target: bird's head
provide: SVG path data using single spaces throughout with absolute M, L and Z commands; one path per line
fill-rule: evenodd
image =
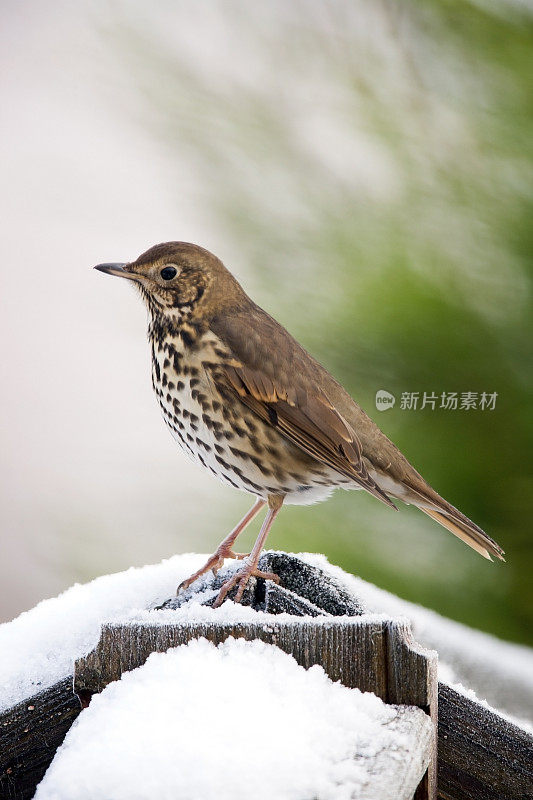
M 159 315 L 178 320 L 201 313 L 207 315 L 211 307 L 235 295 L 240 289 L 239 285 L 217 257 L 205 249 L 196 245 L 184 242 L 170 242 L 153 246 L 131 263 L 107 263 L 97 265 L 94 269 L 132 281 L 139 289 L 152 315 Z

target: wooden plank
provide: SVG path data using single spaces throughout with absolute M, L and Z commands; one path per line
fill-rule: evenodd
M 476 702 L 466 697 L 447 685 L 440 683 L 438 688 L 439 702 L 438 797 L 444 800 L 526 800 L 533 797 L 533 737 L 527 732 Z
M 356 617 L 347 620 L 299 620 L 279 622 L 235 623 L 140 624 L 108 624 L 102 626 L 100 640 L 94 651 L 76 661 L 74 675 L 75 692 L 100 692 L 110 681 L 119 679 L 123 672 L 141 666 L 152 652 L 162 652 L 202 636 L 217 645 L 229 636 L 251 640 L 257 639 L 273 644 L 293 656 L 298 663 L 306 668 L 319 663 L 333 680 L 339 680 L 346 686 L 359 688 L 363 691 L 372 691 L 385 701 L 388 694 L 386 684 L 386 633 L 383 621 Z
M 72 678 L 66 678 L 48 689 L 28 698 L 0 715 L 0 800 L 28 800 L 34 795 L 36 787 L 42 778 L 52 759 L 70 727 L 82 708 L 79 698 L 73 692 Z

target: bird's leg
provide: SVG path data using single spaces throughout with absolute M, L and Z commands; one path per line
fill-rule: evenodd
M 179 585 L 177 592 L 187 588 L 196 580 L 210 570 L 215 574 L 223 565 L 225 558 L 244 559 L 250 554 L 235 553 L 232 549 L 233 544 L 239 535 L 254 518 L 265 504 L 266 501 L 258 498 L 252 507 L 231 532 L 222 542 L 215 552 L 201 568 Z
M 249 578 L 253 576 L 273 580 L 279 583 L 279 577 L 273 573 L 265 572 L 257 569 L 258 561 L 263 547 L 271 527 L 283 504 L 283 496 L 275 495 L 270 495 L 268 498 L 269 509 L 251 553 L 245 560 L 244 566 L 240 569 L 227 581 L 223 585 L 213 605 L 214 608 L 220 606 L 223 602 L 228 592 L 237 584 L 239 588 L 235 597 L 235 602 L 240 602 L 245 588 Z

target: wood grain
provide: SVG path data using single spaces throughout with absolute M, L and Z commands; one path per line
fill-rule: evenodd
M 479 703 L 466 697 L 447 685 L 440 683 L 438 689 L 439 705 L 438 754 L 438 797 L 444 800 L 531 800 L 533 796 L 533 738 L 530 734 Z
M 0 715 L 0 800 L 26 800 L 33 797 L 37 785 L 44 775 L 57 749 L 63 741 L 68 730 L 82 709 L 80 701 L 73 691 L 72 678 L 67 678 L 57 683 L 48 689 L 28 698 Z
M 111 681 L 119 679 L 123 672 L 144 664 L 151 652 L 162 652 L 202 636 L 217 645 L 229 636 L 251 640 L 257 639 L 277 646 L 294 657 L 299 664 L 306 668 L 319 663 L 332 679 L 350 687 L 357 687 L 364 691 L 372 691 L 386 701 L 388 693 L 386 682 L 386 631 L 383 621 L 358 617 L 342 622 L 333 618 L 329 621 L 299 620 L 294 621 L 226 624 L 220 623 L 192 623 L 175 625 L 129 624 L 110 624 L 102 626 L 100 640 L 94 651 L 76 661 L 74 685 L 77 692 L 99 692 Z

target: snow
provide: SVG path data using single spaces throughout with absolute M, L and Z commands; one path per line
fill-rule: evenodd
M 346 800 L 369 785 L 368 759 L 387 749 L 392 760 L 404 760 L 415 744 L 404 728 L 401 732 L 391 725 L 398 713 L 396 707 L 386 705 L 374 695 L 333 683 L 318 665 L 306 671 L 295 660 L 272 645 L 230 638 L 217 647 L 201 638 L 166 653 L 153 653 L 142 667 L 123 674 L 121 680 L 108 685 L 76 720 L 35 794 L 36 800 L 89 800 L 98 796 L 110 800 L 140 800 L 144 798 L 222 800 L 245 798 L 288 800 L 315 797 L 325 800 Z M 420 709 L 407 710 L 423 717 L 429 733 L 432 724 Z
M 204 557 L 196 554 L 187 554 L 174 557 L 159 564 L 100 577 L 84 585 L 76 584 L 57 597 L 45 600 L 10 622 L 0 625 L 0 710 L 10 706 L 72 674 L 74 660 L 92 649 L 98 641 L 101 621 L 112 621 L 137 609 L 143 609 L 161 602 L 173 595 L 179 582 L 204 563 Z

